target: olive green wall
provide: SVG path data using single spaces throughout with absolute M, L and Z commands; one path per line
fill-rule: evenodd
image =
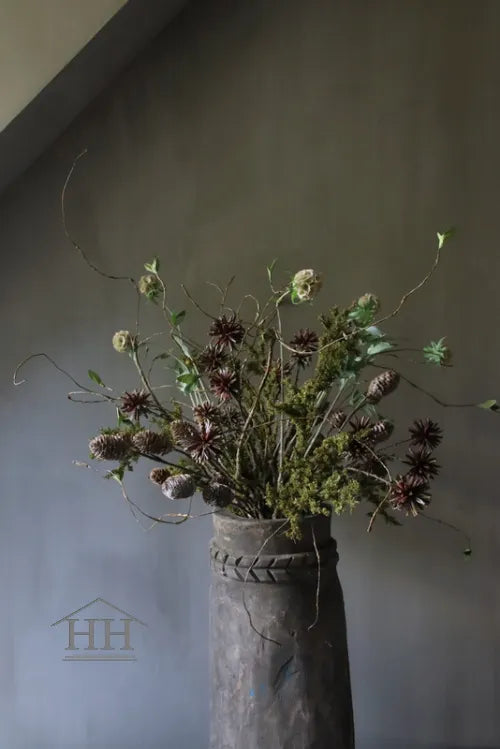
M 447 401 L 462 403 L 500 396 L 497 324 L 500 308 L 498 234 L 500 99 L 500 2 L 488 1 L 294 0 L 194 2 L 0 200 L 3 341 L 1 389 L 2 433 L 0 578 L 5 606 L 0 621 L 0 745 L 6 749 L 137 748 L 205 749 L 207 738 L 207 669 L 206 636 L 208 519 L 144 533 L 129 513 L 116 487 L 70 462 L 87 459 L 87 438 L 114 416 L 100 407 L 71 404 L 64 396 L 71 385 L 41 361 L 29 364 L 26 384 L 16 389 L 9 383 L 14 364 L 29 352 L 44 351 L 83 379 L 89 366 L 118 387 L 134 387 L 133 374 L 109 345 L 113 331 L 134 324 L 133 294 L 127 285 L 104 280 L 85 268 L 63 238 L 58 199 L 69 164 L 84 146 L 89 148 L 68 195 L 68 218 L 73 231 L 96 263 L 112 273 L 140 274 L 142 262 L 158 253 L 176 305 L 184 304 L 175 286 L 182 281 L 207 305 L 216 299 L 206 280 L 220 282 L 237 273 L 235 292 L 266 292 L 265 263 L 277 256 L 284 272 L 312 266 L 326 275 L 320 302 L 346 304 L 363 291 L 377 291 L 388 311 L 433 263 L 436 231 L 455 223 L 460 233 L 446 248 L 438 275 L 391 325 L 391 331 L 421 343 L 445 334 L 454 352 L 456 369 L 433 372 L 415 364 L 404 371 Z M 447 435 L 439 454 L 443 467 L 430 513 L 472 535 L 473 557 L 462 558 L 463 538 L 451 528 L 422 519 L 367 534 L 365 509 L 334 522 L 346 601 L 359 749 L 474 749 L 499 747 L 498 439 L 499 417 L 473 409 L 444 409 L 404 385 L 386 404 L 404 427 L 415 415 L 439 417 Z M 63 663 L 65 633 L 48 625 L 99 595 L 148 623 L 137 635 L 138 663 Z M 135 476 L 130 489 L 150 511 L 164 509 L 153 488 Z M 290 325 L 303 325 L 302 308 L 292 310 Z

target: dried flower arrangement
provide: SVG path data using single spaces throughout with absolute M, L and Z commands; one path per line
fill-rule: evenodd
M 191 504 L 186 512 L 149 515 L 127 496 L 123 478 L 142 458 L 155 464 L 148 476 L 168 500 L 190 500 L 198 490 L 211 509 L 225 508 L 242 517 L 287 519 L 289 536 L 298 536 L 298 520 L 305 515 L 343 513 L 363 502 L 371 504 L 369 530 L 378 516 L 398 525 L 398 511 L 413 517 L 423 512 L 431 500 L 430 485 L 441 469 L 434 455 L 443 435 L 439 425 L 430 419 L 416 419 L 409 427 L 407 438 L 387 445 L 395 425 L 381 413 L 380 405 L 405 379 L 395 365 L 404 352 L 381 327 L 399 313 L 406 301 L 430 279 L 439 264 L 444 244 L 452 237 L 452 230 L 437 234 L 437 250 L 433 266 L 421 282 L 404 295 L 394 311 L 379 317 L 379 298 L 368 292 L 344 310 L 334 306 L 320 314 L 318 331 L 303 327 L 288 341 L 283 336 L 282 313 L 287 304 L 312 304 L 321 289 L 322 277 L 313 269 L 300 270 L 282 285 L 275 286 L 275 263 L 267 268 L 271 294 L 264 304 L 247 294 L 256 307 L 252 319 L 244 319 L 240 309 L 227 305 L 228 288 L 222 289 L 219 313 L 205 312 L 184 288 L 195 308 L 208 318 L 206 342 L 197 343 L 183 333 L 184 311 L 176 312 L 169 307 L 167 290 L 157 258 L 145 265 L 146 273 L 133 283 L 139 298 L 158 306 L 173 348 L 151 357 L 148 344 L 153 336 L 142 338 L 138 325 L 136 331 L 120 330 L 111 337 L 115 351 L 131 359 L 139 379 L 139 388 L 115 394 L 94 370 L 87 371 L 93 386 L 83 386 L 69 375 L 78 388 L 68 396 L 110 403 L 116 409 L 117 425 L 105 428 L 89 442 L 91 458 L 118 463 L 105 476 L 117 480 L 132 510 L 157 522 L 178 523 L 191 517 Z M 152 371 L 159 360 L 169 361 L 180 397 L 166 400 L 159 395 L 165 384 L 153 385 Z M 422 348 L 424 361 L 439 367 L 450 367 L 451 352 L 442 338 Z M 63 199 L 76 160 L 65 184 L 62 199 L 64 229 L 70 241 L 90 267 L 102 275 L 67 231 Z M 498 411 L 497 402 L 464 404 Z M 379 362 L 389 355 L 395 364 L 390 369 Z M 379 369 L 381 373 L 367 377 L 365 372 Z

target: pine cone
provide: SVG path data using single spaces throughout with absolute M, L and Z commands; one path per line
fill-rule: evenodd
M 175 500 L 188 498 L 192 496 L 196 489 L 195 483 L 192 477 L 188 474 L 180 474 L 168 477 L 162 485 L 162 492 L 168 499 Z
M 218 482 L 214 482 L 203 489 L 202 495 L 205 502 L 209 505 L 221 508 L 227 507 L 232 501 L 234 497 L 232 489 L 226 485 Z
M 369 384 L 366 395 L 368 401 L 372 403 L 377 403 L 383 397 L 394 391 L 399 383 L 400 377 L 398 373 L 393 370 L 388 370 L 375 377 Z
M 168 452 L 172 449 L 172 443 L 168 435 L 164 433 L 159 433 L 146 429 L 138 432 L 132 437 L 132 441 L 133 445 L 137 451 L 144 454 L 157 455 L 162 455 Z
M 371 436 L 374 442 L 381 442 L 389 438 L 392 433 L 394 428 L 393 424 L 389 421 L 385 420 L 380 420 L 374 424 L 371 431 Z
M 174 444 L 184 449 L 186 449 L 196 435 L 196 428 L 191 424 L 180 419 L 172 422 L 170 426 L 172 436 Z
M 92 439 L 89 443 L 90 454 L 97 459 L 102 460 L 114 460 L 121 461 L 129 456 L 132 448 L 131 437 L 127 434 L 102 434 Z
M 150 480 L 154 483 L 161 486 L 170 476 L 170 469 L 161 467 L 157 467 L 152 469 L 149 475 Z
M 338 410 L 329 416 L 329 420 L 333 428 L 339 429 L 345 424 L 346 420 L 346 415 L 344 411 Z

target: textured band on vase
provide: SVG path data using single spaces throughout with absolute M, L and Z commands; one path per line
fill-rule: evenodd
M 320 569 L 338 561 L 337 546 L 334 539 L 330 539 L 329 543 L 316 550 L 298 553 L 293 553 L 278 555 L 239 556 L 239 557 L 232 556 L 219 548 L 213 540 L 210 549 L 211 562 L 213 571 L 222 576 L 241 582 L 272 583 L 283 583 L 295 578 L 316 574 L 318 569 L 318 561 Z

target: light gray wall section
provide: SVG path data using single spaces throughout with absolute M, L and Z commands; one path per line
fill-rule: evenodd
M 142 262 L 158 253 L 171 286 L 174 307 L 184 303 L 175 287 L 181 280 L 206 304 L 216 300 L 204 280 L 223 281 L 236 272 L 235 292 L 265 292 L 265 264 L 278 255 L 284 270 L 315 266 L 327 276 L 321 302 L 345 304 L 367 289 L 379 292 L 388 311 L 426 271 L 433 258 L 436 230 L 456 221 L 461 232 L 446 249 L 435 283 L 411 303 L 390 329 L 419 343 L 446 334 L 455 353 L 456 370 L 432 372 L 417 366 L 406 372 L 449 401 L 462 403 L 500 395 L 498 214 L 500 159 L 500 3 L 483 1 L 379 2 L 242 2 L 195 2 L 1 199 L 0 228 L 3 340 L 1 389 L 2 435 L 0 576 L 4 611 L 0 619 L 0 745 L 6 749 L 164 749 L 204 749 L 207 735 L 207 671 L 206 632 L 209 522 L 204 519 L 179 527 L 141 531 L 114 486 L 71 462 L 86 459 L 88 437 L 113 417 L 101 407 L 73 405 L 64 397 L 69 385 L 43 361 L 29 365 L 26 384 L 15 390 L 9 380 L 15 364 L 28 352 L 45 351 L 83 379 L 89 366 L 120 387 L 134 387 L 132 373 L 109 345 L 114 330 L 134 325 L 133 296 L 127 285 L 103 280 L 86 269 L 64 240 L 59 217 L 59 194 L 69 164 L 82 147 L 90 148 L 68 196 L 68 217 L 74 232 L 95 262 L 110 272 L 139 275 Z M 498 418 L 473 409 L 442 409 L 410 388 L 401 388 L 388 407 L 406 425 L 414 415 L 438 416 L 447 430 L 432 515 L 468 530 L 473 539 L 474 555 L 465 561 L 459 533 L 426 520 L 409 521 L 402 530 L 380 527 L 368 537 L 364 509 L 334 523 L 347 608 L 359 749 L 499 748 L 499 592 Z M 137 632 L 138 663 L 63 663 L 64 633 L 48 624 L 100 595 L 148 623 Z M 150 511 L 164 509 L 153 488 L 135 476 L 130 490 Z M 293 310 L 292 324 L 303 324 L 302 309 Z

